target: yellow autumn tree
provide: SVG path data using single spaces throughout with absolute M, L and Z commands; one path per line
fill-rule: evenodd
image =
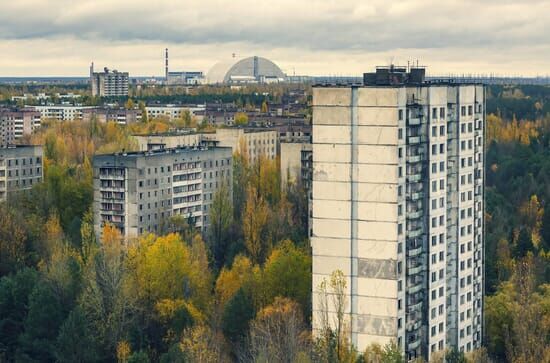
M 520 206 L 520 215 L 522 215 L 524 222 L 527 226 L 531 234 L 531 238 L 534 246 L 538 247 L 541 240 L 541 236 L 542 220 L 544 214 L 544 210 L 539 201 L 537 195 L 533 194 L 529 200 L 524 203 Z
M 269 242 L 266 241 L 264 231 L 265 231 L 269 213 L 268 206 L 264 198 L 257 192 L 256 188 L 250 186 L 247 191 L 246 203 L 242 219 L 245 245 L 249 254 L 255 263 L 260 263 L 269 250 Z
M 238 255 L 233 261 L 231 268 L 224 267 L 221 271 L 216 282 L 215 292 L 219 303 L 222 306 L 234 296 L 234 295 L 244 283 L 252 278 L 253 274 L 253 264 L 246 256 Z

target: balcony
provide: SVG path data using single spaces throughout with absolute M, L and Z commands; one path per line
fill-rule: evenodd
M 407 331 L 411 332 L 414 331 L 418 330 L 421 326 L 422 325 L 420 320 L 416 320 L 418 321 L 412 322 L 407 323 Z M 422 302 L 418 303 L 421 304 L 421 303 Z
M 408 350 L 416 350 L 420 345 L 421 341 L 420 337 L 417 337 L 416 340 L 413 341 L 408 343 Z
M 424 288 L 422 284 L 421 283 L 417 283 L 417 284 L 410 287 L 408 289 L 409 294 L 414 294 L 420 291 Z M 421 302 L 422 301 L 418 302 L 409 306 L 409 312 L 416 311 L 421 307 Z
M 409 230 L 407 233 L 407 237 L 412 238 L 418 237 L 422 235 L 423 234 L 423 230 L 422 227 L 417 227 L 419 228 Z
M 418 265 L 413 267 L 408 267 L 408 274 L 410 275 L 414 275 L 419 273 L 422 272 L 423 268 L 423 266 L 422 265 Z
M 421 118 L 419 117 L 411 117 L 410 119 L 409 117 L 408 125 L 413 126 L 420 125 L 421 123 Z
M 422 192 L 414 192 L 410 194 L 410 198 L 408 199 L 415 201 L 422 199 L 424 197 L 424 193 Z
M 413 248 L 409 248 L 407 252 L 407 253 L 409 257 L 413 257 L 417 256 L 421 254 L 423 249 L 422 246 L 420 246 Z
M 422 155 L 412 155 L 414 156 L 410 156 L 407 158 L 407 162 L 412 164 L 413 163 L 418 163 L 422 161 Z
M 416 174 L 412 174 L 407 176 L 407 178 L 409 182 L 418 182 L 422 180 L 422 176 L 419 172 Z
M 423 212 L 422 210 L 418 210 L 413 212 L 408 212 L 407 215 L 407 219 L 413 220 L 416 219 L 421 218 L 423 216 Z M 418 193 L 413 193 L 416 194 L 420 194 Z
M 420 136 L 410 136 L 408 139 L 408 143 L 411 144 L 418 144 L 422 141 L 421 140 Z

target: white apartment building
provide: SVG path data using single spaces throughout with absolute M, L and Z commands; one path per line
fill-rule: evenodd
M 164 105 L 152 106 L 153 105 L 146 106 L 147 114 L 149 119 L 161 117 L 165 117 L 170 120 L 174 120 L 182 118 L 185 112 L 189 112 L 191 116 L 196 116 L 195 113 L 199 111 L 203 111 L 206 109 L 206 105 L 193 105 L 195 106 L 185 105 L 186 106 L 168 104 Z
M 93 160 L 94 212 L 95 233 L 100 236 L 104 223 L 110 223 L 117 227 L 125 238 L 132 238 L 146 232 L 161 233 L 169 218 L 174 215 L 181 215 L 205 234 L 209 225 L 208 217 L 215 193 L 223 185 L 227 186 L 231 196 L 232 186 L 232 156 L 230 148 L 216 147 L 189 147 L 140 152 L 104 155 L 96 155 Z
M 417 357 L 429 359 L 434 352 L 452 348 L 467 352 L 481 346 L 483 314 L 483 201 L 485 102 L 485 91 L 483 85 L 446 82 L 425 82 L 423 68 L 406 69 L 390 66 L 364 75 L 364 84 L 360 86 L 317 86 L 313 88 L 313 167 L 311 240 L 313 257 L 313 328 L 319 329 L 319 296 L 315 292 L 321 281 L 337 269 L 343 271 L 347 282 L 347 312 L 350 318 L 351 341 L 360 351 L 373 343 L 385 344 L 394 340 L 409 361 Z
M 39 112 L 43 120 L 48 119 L 60 121 L 66 121 L 83 120 L 83 110 L 95 108 L 92 106 L 68 105 L 44 105 L 40 106 L 26 106 Z

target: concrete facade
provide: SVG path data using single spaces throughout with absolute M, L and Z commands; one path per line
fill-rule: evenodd
M 467 352 L 481 346 L 483 283 L 483 169 L 484 89 L 482 85 L 416 82 L 413 74 L 406 73 L 413 81 L 391 84 L 313 88 L 313 164 L 312 209 L 313 291 L 335 270 L 342 270 L 347 280 L 347 310 L 350 320 L 352 343 L 361 351 L 372 343 L 384 344 L 395 341 L 408 359 L 422 356 L 428 360 L 432 353 L 451 347 Z M 313 293 L 313 328 L 319 330 L 319 294 Z
M 262 155 L 271 160 L 275 160 L 279 153 L 279 136 L 276 130 L 257 128 L 258 129 L 250 128 L 231 127 L 229 128 L 217 128 L 215 139 L 220 146 L 231 147 L 234 153 L 238 151 L 246 153 L 251 163 L 256 162 Z
M 95 117 L 97 122 L 103 123 L 110 122 L 115 122 L 118 124 L 125 125 L 133 123 L 140 122 L 142 117 L 142 111 L 138 109 L 112 108 L 88 108 L 82 110 L 82 120 L 86 122 L 90 121 Z
M 307 187 L 310 183 L 310 176 L 312 164 L 312 144 L 309 142 L 280 142 L 280 157 L 281 181 L 283 186 L 289 183 L 303 182 Z
M 164 230 L 168 218 L 174 215 L 182 215 L 194 226 L 206 234 L 209 224 L 208 215 L 215 192 L 224 185 L 228 187 L 231 196 L 232 186 L 232 156 L 230 148 L 188 147 L 142 152 L 95 156 L 93 161 L 94 177 L 94 218 L 96 235 L 100 236 L 103 225 L 107 222 L 117 227 L 125 238 L 136 237 L 146 232 L 160 233 Z
M 40 112 L 40 113 L 42 119 L 51 119 L 59 121 L 65 121 L 82 120 L 83 116 L 83 111 L 87 109 L 92 109 L 94 106 L 85 106 L 63 105 L 47 105 L 43 106 L 30 106 L 28 107 Z
M 140 151 L 148 151 L 171 148 L 174 148 L 186 146 L 200 146 L 203 142 L 204 134 L 194 132 L 190 131 L 191 132 L 179 133 L 168 133 L 144 135 L 134 135 L 134 137 L 138 143 Z
M 4 109 L 0 108 L 0 146 L 4 146 L 13 145 L 15 141 L 25 135 L 29 135 L 37 128 L 41 126 L 40 113 L 30 108 L 16 109 Z
M 0 148 L 0 201 L 4 201 L 10 198 L 12 194 L 23 190 L 27 190 L 43 180 L 43 152 L 41 146 L 36 146 L 18 145 L 16 146 L 4 147 Z

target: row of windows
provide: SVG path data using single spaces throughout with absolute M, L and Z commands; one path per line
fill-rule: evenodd
M 444 226 L 445 224 L 445 220 L 444 215 L 442 215 L 438 217 L 432 217 L 431 222 L 431 227 L 434 228 L 438 227 L 438 225 L 440 226 Z
M 432 264 L 436 264 L 438 261 L 440 262 L 444 262 L 445 258 L 444 253 L 443 251 L 440 251 L 439 254 L 435 253 L 431 255 L 431 262 Z M 439 259 L 438 258 L 439 255 Z
M 443 323 L 439 323 L 438 328 L 438 332 L 441 333 L 444 331 L 444 325 Z M 436 335 L 436 326 L 432 326 L 431 329 L 431 335 L 432 337 Z
M 436 210 L 438 209 L 437 200 L 438 199 L 432 199 L 431 202 L 431 210 Z M 439 208 L 445 208 L 445 199 L 444 197 L 440 197 L 439 200 Z
M 29 171 L 28 175 L 30 176 L 33 176 L 33 170 L 32 168 L 28 168 L 30 169 L 22 169 L 21 175 L 24 176 L 26 176 L 27 174 L 27 170 Z M 19 169 L 16 169 L 14 174 L 13 172 L 12 174 L 12 170 L 8 170 L 8 177 L 12 177 L 13 175 L 16 177 L 17 177 L 21 174 L 19 174 Z M 36 170 L 36 175 L 40 175 L 40 167 L 37 167 Z
M 442 233 L 438 235 L 440 236 L 434 235 L 431 238 L 431 245 L 436 247 L 438 239 L 439 239 L 439 244 L 443 244 L 445 241 L 445 235 L 446 234 Z
M 22 179 L 21 182 L 21 184 L 19 180 L 12 181 L 8 181 L 8 187 L 11 188 L 12 186 L 19 187 L 20 185 L 24 187 L 28 186 L 32 186 L 34 182 L 33 179 Z M 36 180 L 36 184 L 37 183 L 41 182 L 41 178 L 37 178 Z
M 440 269 L 438 273 L 436 272 L 432 272 L 431 275 L 431 281 L 432 283 L 437 281 L 438 280 L 438 276 L 437 276 L 439 273 L 439 280 L 443 280 L 445 276 L 444 269 Z M 433 293 L 436 291 L 434 290 L 431 292 Z M 442 296 L 441 294 L 440 297 Z M 433 299 L 436 297 L 432 298 Z
M 26 165 L 28 160 L 29 165 L 33 165 L 33 163 L 34 159 L 36 164 L 40 164 L 41 162 L 41 157 L 35 157 L 37 158 L 31 157 L 27 158 L 11 159 L 6 160 L 8 161 L 7 162 L 8 167 L 9 167 L 13 165 L 17 166 L 20 165 L 19 161 L 21 160 L 21 165 Z
M 432 174 L 434 174 L 438 172 L 438 163 L 434 162 L 431 166 L 431 170 Z M 439 172 L 444 172 L 445 170 L 445 163 L 446 162 L 442 161 L 440 162 L 439 163 Z
M 437 289 L 437 290 L 435 289 L 431 291 L 431 300 L 435 300 L 439 297 L 440 298 L 444 296 L 444 287 L 442 286 Z M 444 276 L 444 272 L 441 272 L 444 270 L 440 270 L 439 274 L 441 280 Z M 433 274 L 432 272 L 432 276 L 433 278 Z M 440 296 L 437 296 L 438 295 Z
M 444 305 L 443 304 L 439 305 L 438 309 L 435 308 L 435 307 L 431 309 L 431 319 L 437 318 L 435 317 L 438 316 L 442 316 L 444 313 Z
M 438 188 L 438 184 L 437 181 L 432 181 L 431 187 L 431 191 L 433 192 L 437 192 Z M 439 182 L 439 190 L 445 190 L 445 179 L 440 179 Z
M 440 143 L 438 148 L 438 144 L 432 144 L 431 147 L 431 155 L 437 155 L 439 149 L 439 154 L 444 154 L 445 152 L 445 143 Z

